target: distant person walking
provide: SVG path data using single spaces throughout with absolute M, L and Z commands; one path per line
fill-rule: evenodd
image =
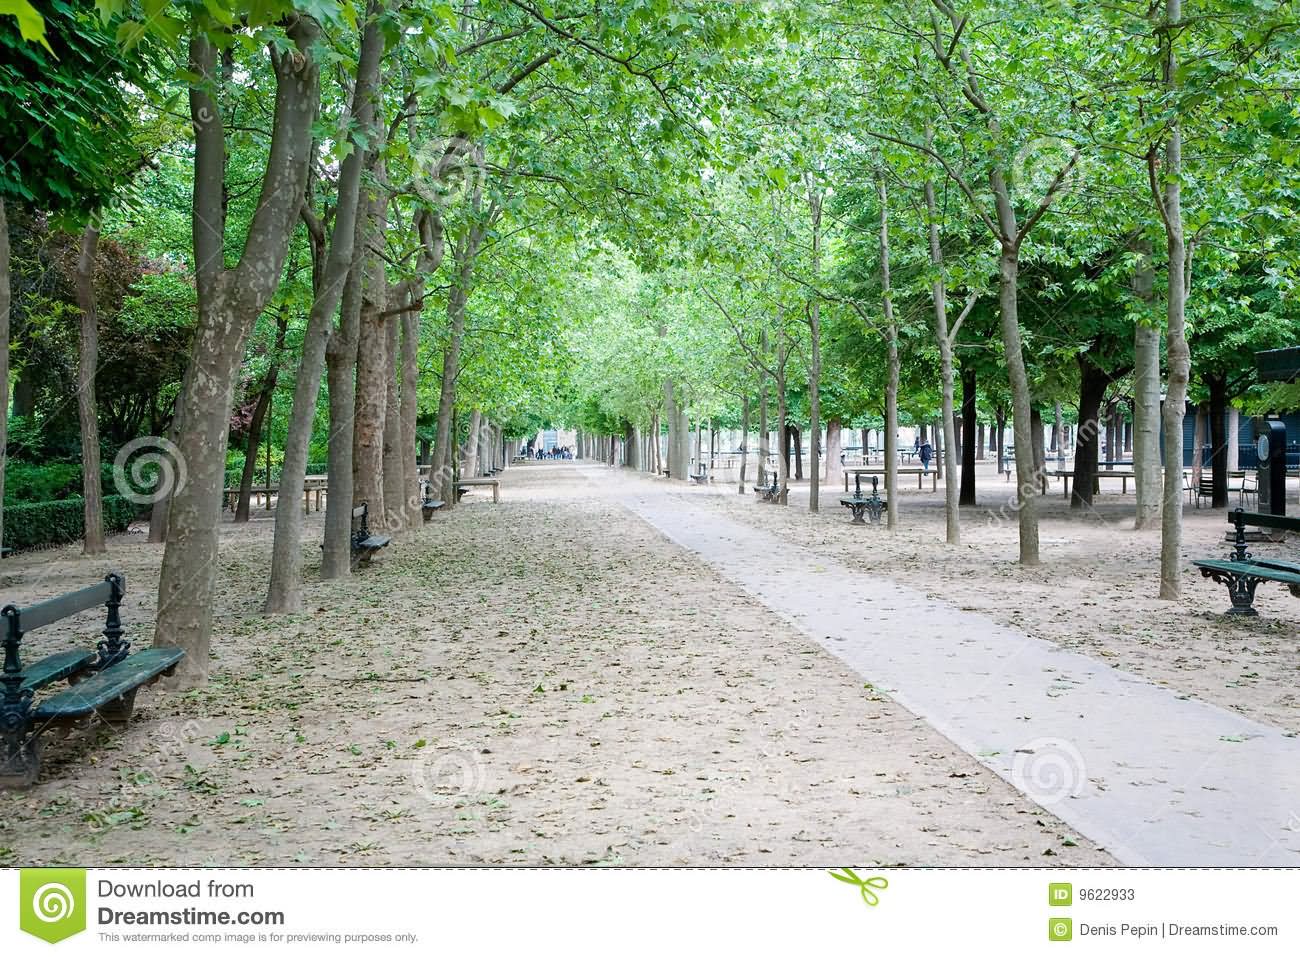
M 923 468 L 923 473 L 928 473 L 928 466 L 933 456 L 933 449 L 928 440 L 924 441 L 920 444 L 919 451 L 919 455 Z

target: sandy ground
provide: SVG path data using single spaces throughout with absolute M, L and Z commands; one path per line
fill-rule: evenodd
M 618 505 L 609 486 L 585 480 L 571 464 L 529 464 L 506 472 L 501 506 L 480 499 L 436 518 L 348 582 L 317 582 L 321 520 L 313 514 L 305 538 L 308 614 L 271 620 L 258 613 L 269 562 L 271 523 L 263 512 L 247 527 L 223 527 L 212 682 L 188 694 L 142 691 L 132 727 L 123 734 L 100 728 L 49 741 L 42 782 L 27 792 L 0 792 L 0 865 L 59 864 L 821 864 L 1105 864 L 1111 859 L 739 591 Z M 4 600 L 23 604 L 91 582 L 113 567 L 128 573 L 127 622 L 140 644 L 149 640 L 161 550 L 130 534 L 114 540 L 109 560 L 85 560 L 72 549 L 17 556 L 0 565 Z M 840 530 L 831 514 L 811 518 L 716 497 L 716 504 L 849 552 L 878 530 Z M 91 641 L 97 626 L 90 617 L 31 636 L 33 655 Z M 1008 568 L 992 564 L 993 588 L 1014 587 Z
M 980 508 L 962 509 L 962 545 L 946 546 L 942 486 L 917 492 L 914 476 L 901 476 L 899 528 L 850 526 L 848 510 L 838 504 L 844 488 L 839 477 L 823 488 L 821 512 L 809 513 L 807 482 L 792 488 L 790 508 L 759 505 L 751 494 L 742 498 L 719 476 L 712 488 L 690 490 L 725 513 L 824 553 L 865 573 L 895 578 L 966 610 L 977 611 L 1001 623 L 1095 657 L 1187 695 L 1242 713 L 1293 735 L 1300 732 L 1300 603 L 1279 585 L 1263 584 L 1257 593 L 1258 618 L 1224 617 L 1229 604 L 1226 588 L 1203 578 L 1190 559 L 1228 556 L 1226 511 L 1184 507 L 1183 596 L 1178 602 L 1157 600 L 1160 531 L 1134 531 L 1134 494 L 1121 494 L 1118 481 L 1108 479 L 1093 511 L 1070 512 L 1056 480 L 1041 501 L 1041 566 L 1034 568 L 1019 566 L 1017 517 L 1006 505 L 1012 489 L 982 465 L 977 489 Z M 1253 554 L 1296 558 L 1296 544 L 1252 544 Z

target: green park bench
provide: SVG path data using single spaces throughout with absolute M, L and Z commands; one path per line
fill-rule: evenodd
M 876 525 L 880 522 L 882 513 L 887 504 L 886 500 L 880 498 L 878 494 L 878 476 L 871 475 L 872 491 L 870 496 L 863 496 L 861 486 L 861 475 L 855 475 L 855 491 L 853 496 L 844 497 L 839 500 L 840 504 L 850 509 L 852 514 L 851 524 L 860 525 L 868 524 L 863 520 L 863 514 L 869 514 L 871 523 Z
M 352 568 L 368 565 L 374 554 L 388 545 L 392 539 L 388 536 L 375 535 L 370 532 L 368 522 L 368 503 L 364 502 L 352 510 L 351 541 Z
M 781 491 L 779 483 L 775 479 L 768 485 L 755 485 L 753 489 L 757 497 L 763 502 L 771 504 L 779 503 Z
M 1232 615 L 1254 616 L 1258 614 L 1253 605 L 1256 588 L 1261 582 L 1270 581 L 1285 585 L 1295 597 L 1300 597 L 1300 563 L 1268 558 L 1255 558 L 1248 552 L 1246 533 L 1247 526 L 1277 530 L 1300 532 L 1300 519 L 1263 513 L 1247 512 L 1239 508 L 1229 512 L 1228 519 L 1235 529 L 1233 553 L 1228 560 L 1204 559 L 1192 561 L 1205 577 L 1227 586 L 1231 604 L 1226 613 Z
M 137 690 L 172 672 L 185 653 L 177 648 L 151 648 L 130 654 L 130 641 L 124 639 L 119 610 L 125 589 L 125 576 L 115 573 L 107 575 L 104 582 L 23 608 L 9 603 L 0 612 L 6 620 L 4 638 L 3 697 L 0 701 L 0 787 L 26 787 L 34 784 L 40 771 L 41 736 L 45 730 L 96 718 L 112 726 L 124 727 L 129 723 Z M 99 605 L 107 607 L 106 623 L 96 650 L 75 649 L 50 655 L 24 667 L 19 648 L 25 635 Z M 68 688 L 48 695 L 44 691 L 66 680 Z
M 689 474 L 689 478 L 693 484 L 700 485 L 708 484 L 709 478 L 706 467 L 701 465 L 698 472 Z
M 432 517 L 434 512 L 444 507 L 445 504 L 443 500 L 435 499 L 426 497 L 422 502 L 422 511 L 423 521 L 427 523 Z

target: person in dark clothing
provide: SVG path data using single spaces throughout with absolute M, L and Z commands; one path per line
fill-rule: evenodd
M 928 466 L 933 456 L 933 449 L 928 441 L 923 441 L 920 446 L 919 451 L 919 455 L 923 468 L 923 472 L 928 473 Z

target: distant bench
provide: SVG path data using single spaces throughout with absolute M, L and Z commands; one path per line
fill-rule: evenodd
M 1293 596 L 1300 597 L 1300 563 L 1268 558 L 1254 558 L 1247 549 L 1246 527 L 1251 527 L 1300 532 L 1300 519 L 1263 513 L 1247 512 L 1239 508 L 1229 512 L 1228 519 L 1235 531 L 1233 552 L 1229 560 L 1207 559 L 1194 560 L 1192 564 L 1200 569 L 1204 577 L 1227 586 L 1231 603 L 1227 615 L 1255 616 L 1259 613 L 1252 606 L 1256 589 L 1261 582 L 1272 581 L 1287 586 Z
M 490 486 L 494 503 L 500 503 L 500 479 L 484 477 L 478 478 L 461 479 L 455 482 L 458 501 L 467 491 L 475 487 Z
M 851 524 L 864 525 L 863 514 L 870 514 L 871 524 L 879 524 L 882 512 L 887 506 L 886 500 L 880 498 L 878 492 L 878 476 L 872 474 L 872 491 L 870 496 L 863 496 L 860 482 L 862 478 L 858 474 L 855 478 L 855 492 L 853 496 L 840 498 L 840 504 L 850 509 L 852 514 Z
M 709 476 L 706 467 L 701 465 L 698 472 L 689 474 L 689 478 L 693 484 L 702 485 L 709 483 Z
M 34 784 L 40 771 L 41 733 L 50 727 L 65 726 L 82 719 L 98 718 L 111 726 L 124 727 L 129 723 L 137 690 L 174 671 L 185 652 L 176 648 L 156 647 L 130 654 L 130 641 L 124 639 L 119 610 L 125 589 L 125 576 L 115 573 L 107 575 L 104 582 L 23 608 L 10 604 L 0 610 L 7 623 L 4 636 L 3 697 L 0 701 L 0 787 L 26 787 Z M 24 667 L 19 650 L 24 635 L 99 605 L 106 606 L 106 623 L 96 651 L 74 650 L 53 654 Z M 37 692 L 66 679 L 68 689 L 37 699 Z
M 771 504 L 780 504 L 781 490 L 779 483 L 775 479 L 768 485 L 757 485 L 753 487 L 755 494 L 763 502 Z
M 352 510 L 350 542 L 352 568 L 368 565 L 376 552 L 390 544 L 392 537 L 371 534 L 368 524 L 368 503 L 364 502 Z

